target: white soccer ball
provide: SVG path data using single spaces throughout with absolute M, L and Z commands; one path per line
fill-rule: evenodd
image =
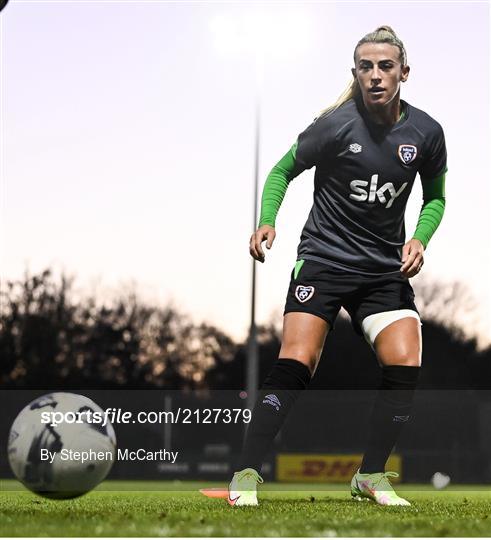
M 108 421 L 104 426 L 104 411 L 89 398 L 77 394 L 57 392 L 39 397 L 27 405 L 16 418 L 10 430 L 8 442 L 8 456 L 11 468 L 18 480 L 35 493 L 51 498 L 62 499 L 77 497 L 86 493 L 98 485 L 108 474 L 115 458 L 116 448 L 116 437 L 112 426 Z M 47 423 L 48 418 L 53 421 Z
M 450 481 L 450 476 L 440 472 L 435 472 L 431 479 L 432 484 L 435 489 L 443 489 L 449 485 Z

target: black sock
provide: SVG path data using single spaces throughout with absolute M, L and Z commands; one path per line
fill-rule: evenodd
M 264 382 L 253 410 L 251 420 L 246 435 L 240 459 L 239 470 L 246 468 L 252 468 L 259 472 L 265 456 L 271 449 L 272 443 L 283 424 L 289 411 L 301 392 L 306 388 L 311 378 L 310 371 L 306 365 L 296 360 L 280 358 L 274 366 Z
M 412 366 L 393 365 L 383 367 L 383 379 L 372 412 L 368 445 L 360 469 L 360 473 L 384 472 L 386 462 L 397 440 L 403 426 L 409 419 L 409 415 L 419 374 L 420 367 Z

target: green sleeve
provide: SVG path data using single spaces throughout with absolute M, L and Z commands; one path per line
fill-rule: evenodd
M 286 192 L 290 181 L 302 171 L 296 163 L 296 156 L 297 142 L 296 142 L 273 168 L 267 177 L 262 194 L 259 226 L 268 225 L 274 227 L 277 214 Z
M 445 172 L 435 179 L 422 179 L 423 195 L 423 205 L 419 217 L 416 229 L 412 237 L 420 240 L 425 248 L 426 248 L 432 236 L 438 227 L 443 217 L 445 206 Z

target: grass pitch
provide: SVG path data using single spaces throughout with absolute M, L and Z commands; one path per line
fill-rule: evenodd
M 53 501 L 36 496 L 14 481 L 0 482 L 0 536 L 52 536 L 56 537 L 87 536 L 127 536 L 141 537 L 196 536 L 200 537 L 217 536 L 333 537 L 340 536 L 461 536 L 476 537 L 491 536 L 491 493 L 488 486 L 456 487 L 442 491 L 434 491 L 422 486 L 400 486 L 396 491 L 413 502 L 411 507 L 383 507 L 367 502 L 352 502 L 348 489 L 341 490 L 339 486 L 330 486 L 333 491 L 321 490 L 319 485 L 282 485 L 280 490 L 273 484 L 265 484 L 260 491 L 260 506 L 256 508 L 232 508 L 223 500 L 205 498 L 197 490 L 212 484 L 156 482 L 106 482 L 96 490 L 80 498 L 66 501 Z

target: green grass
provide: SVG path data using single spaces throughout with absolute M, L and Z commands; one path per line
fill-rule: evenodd
M 451 490 L 434 491 L 422 486 L 402 486 L 396 490 L 414 504 L 410 507 L 381 507 L 369 502 L 359 503 L 352 501 L 347 490 L 340 490 L 339 486 L 331 486 L 332 491 L 320 490 L 321 486 L 291 484 L 278 490 L 274 484 L 262 485 L 259 508 L 231 508 L 224 500 L 208 499 L 196 492 L 204 484 L 159 482 L 105 482 L 103 487 L 77 499 L 65 501 L 55 501 L 41 498 L 23 489 L 17 482 L 8 481 L 0 483 L 0 536 L 202 536 L 275 536 L 279 537 L 342 536 L 491 536 L 491 494 L 487 486 L 461 488 L 455 485 Z

